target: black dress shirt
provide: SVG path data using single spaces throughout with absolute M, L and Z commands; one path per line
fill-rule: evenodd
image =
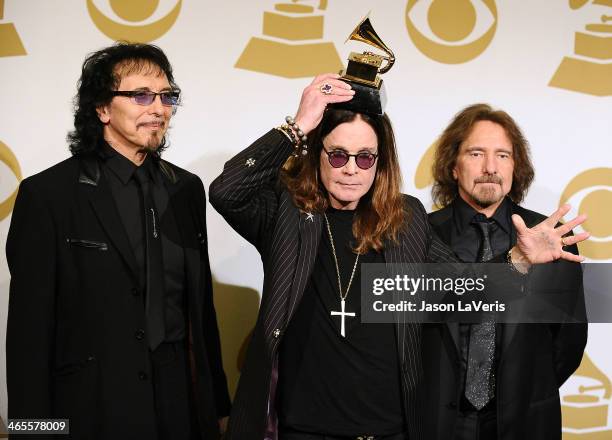
M 465 262 L 476 262 L 482 241 L 482 235 L 478 228 L 473 222 L 478 212 L 464 201 L 461 197 L 457 197 L 453 203 L 453 226 L 451 236 L 451 248 L 460 259 Z M 514 230 L 512 226 L 510 201 L 506 197 L 488 221 L 491 223 L 490 234 L 491 245 L 494 256 L 507 252 L 513 239 Z M 459 329 L 461 357 L 461 370 L 460 375 L 462 406 L 472 407 L 464 397 L 465 385 L 465 377 L 467 368 L 470 332 L 470 324 L 460 324 Z M 498 325 L 496 333 L 496 362 L 500 356 L 499 349 L 503 328 Z M 485 408 L 494 408 L 494 399 Z
M 165 318 L 166 335 L 163 342 L 175 342 L 185 339 L 185 278 L 184 253 L 177 224 L 172 209 L 168 209 L 169 197 L 156 159 L 148 155 L 141 166 L 146 168 L 151 179 L 152 196 L 160 219 L 161 240 L 164 276 Z M 110 187 L 112 195 L 138 265 L 140 285 L 145 293 L 146 270 L 143 201 L 140 188 L 134 176 L 137 165 L 107 145 L 102 153 L 103 164 L 102 169 Z
M 453 203 L 453 226 L 451 240 L 451 246 L 456 255 L 464 262 L 476 262 L 482 239 L 481 233 L 478 229 L 472 222 L 478 212 L 464 201 L 460 196 Z M 494 257 L 509 250 L 513 228 L 512 227 L 510 203 L 508 199 L 505 198 L 489 220 L 491 224 L 490 237 L 492 250 Z

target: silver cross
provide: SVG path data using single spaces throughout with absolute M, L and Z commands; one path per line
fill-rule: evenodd
M 255 161 L 256 163 L 255 159 L 251 158 L 249 158 L 248 160 L 247 158 L 246 165 L 248 167 L 253 167 L 251 166 L 255 165 Z
M 306 220 L 308 220 L 312 222 L 314 222 L 314 215 L 312 213 L 308 212 L 306 214 Z
M 345 316 L 354 317 L 357 315 L 354 313 L 350 313 L 345 311 L 345 300 L 341 298 L 341 310 L 340 312 L 336 311 L 332 311 L 329 313 L 333 316 L 340 316 L 341 318 L 341 336 L 344 337 L 346 336 L 345 331 Z

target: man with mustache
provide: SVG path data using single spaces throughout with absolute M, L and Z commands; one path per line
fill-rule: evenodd
M 207 247 L 204 187 L 199 177 L 161 159 L 170 120 L 180 102 L 180 90 L 175 83 L 170 62 L 158 47 L 142 44 L 119 43 L 90 54 L 84 63 L 75 101 L 74 130 L 68 135 L 72 157 L 21 182 L 5 250 L 11 274 L 7 337 L 8 416 L 12 419 L 69 419 L 70 439 L 173 439 L 188 440 L 217 438 L 230 406 L 225 375 L 222 366 Z
M 424 326 L 422 347 L 425 377 L 425 411 L 429 439 L 450 440 L 494 440 L 561 439 L 561 421 L 559 388 L 580 364 L 587 337 L 587 324 L 484 324 L 432 324 Z M 459 112 L 443 133 L 437 146 L 433 168 L 434 184 L 432 191 L 434 202 L 443 209 L 429 214 L 429 223 L 438 236 L 465 262 L 485 262 L 508 252 L 516 244 L 518 233 L 542 222 L 553 226 L 560 218 L 554 215 L 549 218 L 518 205 L 524 198 L 534 176 L 527 142 L 516 122 L 504 111 L 496 110 L 485 104 L 475 104 Z M 547 282 L 549 286 L 577 286 L 575 299 L 580 311 L 584 306 L 580 265 L 561 255 L 561 260 L 552 263 L 553 276 Z M 562 238 L 563 252 L 578 253 L 575 245 L 567 246 L 569 238 Z

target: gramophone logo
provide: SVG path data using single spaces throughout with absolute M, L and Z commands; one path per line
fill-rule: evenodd
M 593 362 L 585 352 L 580 366 L 569 381 L 569 385 L 576 385 L 574 394 L 563 395 L 562 400 L 563 440 L 604 440 L 612 438 L 612 429 L 609 418 L 610 399 L 612 395 L 612 385 L 609 379 Z
M 327 7 L 327 0 L 320 0 L 316 10 L 314 6 L 298 3 L 298 0 L 291 3 L 277 3 L 272 11 L 265 11 L 263 17 L 263 37 L 252 37 L 236 63 L 234 67 L 289 78 L 308 77 L 317 75 L 322 72 L 338 72 L 343 68 L 343 64 L 333 43 L 323 41 L 324 17 L 320 11 L 324 11 Z
M 594 168 L 581 173 L 571 180 L 562 194 L 560 204 L 568 203 L 577 208 L 579 213 L 586 213 L 588 218 L 582 226 L 575 229 L 579 233 L 581 227 L 592 235 L 587 241 L 578 244 L 580 253 L 589 258 L 597 260 L 605 260 L 612 259 L 612 168 Z
M 144 43 L 158 39 L 168 31 L 175 23 L 181 8 L 182 0 L 161 0 L 163 8 L 160 8 L 160 0 L 87 0 L 87 8 L 93 22 L 100 31 L 113 40 L 121 40 Z M 112 11 L 118 18 L 131 24 L 119 22 L 105 14 L 100 8 L 107 9 L 109 4 Z M 152 17 L 166 10 L 170 11 L 164 15 L 151 21 Z
M 576 32 L 574 40 L 574 57 L 564 57 L 549 84 L 551 86 L 598 96 L 612 96 L 612 9 L 604 9 L 600 17 L 600 23 L 586 24 L 586 31 Z M 583 7 L 590 0 L 569 0 L 571 9 L 577 9 Z M 612 0 L 592 0 L 592 4 L 612 8 Z
M 18 188 L 18 184 L 22 179 L 21 170 L 17 159 L 9 147 L 0 141 L 0 162 L 4 165 L 0 165 L 0 198 L 5 198 L 0 203 L 0 221 L 4 220 L 12 211 L 17 194 Z M 13 179 L 2 178 L 6 173 L 6 167 L 13 174 L 17 181 L 17 185 L 8 187 L 6 185 L 8 181 L 9 185 Z
M 468 62 L 483 53 L 491 42 L 496 32 L 498 16 L 495 0 L 431 0 L 427 1 L 409 0 L 406 9 L 406 24 L 409 35 L 416 47 L 428 57 L 436 61 L 447 64 L 456 64 Z M 490 26 L 483 31 L 480 26 L 486 22 L 485 14 L 489 15 Z M 430 32 L 422 32 L 419 28 L 423 29 L 425 21 Z
M 0 23 L 0 57 L 26 55 L 27 53 L 24 47 L 13 23 Z M 3 21 L 4 17 L 4 0 L 0 0 L 0 21 Z

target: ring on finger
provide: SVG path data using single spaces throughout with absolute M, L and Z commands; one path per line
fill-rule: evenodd
M 565 243 L 565 237 L 561 237 L 561 246 L 562 248 L 566 246 L 567 246 L 569 245 Z
M 321 85 L 319 89 L 320 89 L 321 93 L 326 94 L 324 95 L 329 95 L 332 93 L 333 87 L 332 85 L 328 83 L 323 83 L 325 84 Z

